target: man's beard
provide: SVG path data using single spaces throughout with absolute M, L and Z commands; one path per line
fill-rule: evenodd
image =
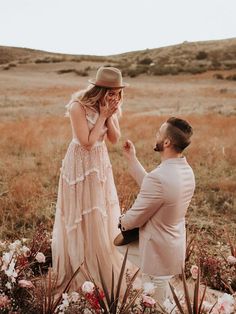
M 156 143 L 156 145 L 154 149 L 154 151 L 161 152 L 164 150 L 164 141 L 160 141 L 162 142 Z

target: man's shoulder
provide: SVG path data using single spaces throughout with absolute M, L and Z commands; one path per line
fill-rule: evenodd
M 172 179 L 176 176 L 182 172 L 192 174 L 190 175 L 194 176 L 194 173 L 192 168 L 188 163 L 186 159 L 185 157 L 184 159 L 179 162 L 175 162 L 175 160 L 168 160 L 170 161 L 160 163 L 157 167 L 147 174 L 151 177 L 163 183 L 165 181 L 169 179 L 167 178 Z
M 147 173 L 146 177 L 150 179 L 154 179 L 153 180 L 158 182 L 161 183 L 162 179 L 162 175 L 163 171 L 160 166 L 157 166 L 157 167 L 148 173 Z

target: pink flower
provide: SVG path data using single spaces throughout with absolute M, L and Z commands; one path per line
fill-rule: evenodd
M 153 307 L 156 303 L 156 301 L 152 298 L 151 297 L 146 295 L 142 295 L 142 301 L 145 307 L 149 307 L 149 308 Z
M 236 258 L 233 256 L 228 256 L 227 258 L 227 262 L 231 265 L 235 265 L 236 263 Z
M 10 304 L 10 300 L 9 300 L 8 296 L 2 294 L 1 296 L 0 294 L 0 308 L 3 308 L 9 305 Z
M 197 279 L 198 273 L 198 266 L 194 265 L 192 265 L 190 271 L 193 279 Z
M 36 260 L 40 263 L 45 263 L 46 259 L 44 254 L 42 252 L 38 252 L 35 258 L 36 258 Z
M 18 283 L 18 285 L 23 288 L 34 288 L 34 286 L 32 282 L 27 280 L 21 279 L 23 280 L 19 280 Z

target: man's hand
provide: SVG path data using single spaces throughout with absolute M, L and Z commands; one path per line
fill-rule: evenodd
M 131 160 L 135 158 L 136 156 L 136 152 L 134 144 L 129 140 L 126 140 L 123 146 L 123 153 L 124 157 L 128 160 Z

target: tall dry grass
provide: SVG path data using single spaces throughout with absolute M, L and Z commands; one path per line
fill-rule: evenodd
M 7 238 L 29 237 L 37 225 L 43 222 L 50 231 L 53 223 L 57 193 L 57 187 L 61 163 L 70 140 L 71 134 L 69 122 L 67 118 L 55 116 L 53 117 L 24 119 L 20 121 L 5 122 L 0 124 L 0 227 L 0 238 Z M 235 169 L 236 161 L 235 139 L 236 117 L 210 114 L 205 116 L 199 115 L 181 116 L 191 123 L 194 129 L 194 134 L 191 146 L 187 149 L 186 154 L 189 162 L 193 168 L 196 176 L 197 184 L 196 192 L 188 214 L 189 223 L 199 228 L 211 221 L 230 224 L 235 227 L 236 223 L 235 195 L 236 185 L 236 173 Z M 128 137 L 135 143 L 138 156 L 148 171 L 154 168 L 160 161 L 158 153 L 154 152 L 155 136 L 158 127 L 166 120 L 166 116 L 149 116 L 124 113 L 121 123 L 122 133 L 122 140 L 116 146 L 108 145 L 121 206 L 127 208 L 132 204 L 138 191 L 138 187 L 127 172 L 127 167 L 122 155 L 122 141 Z

